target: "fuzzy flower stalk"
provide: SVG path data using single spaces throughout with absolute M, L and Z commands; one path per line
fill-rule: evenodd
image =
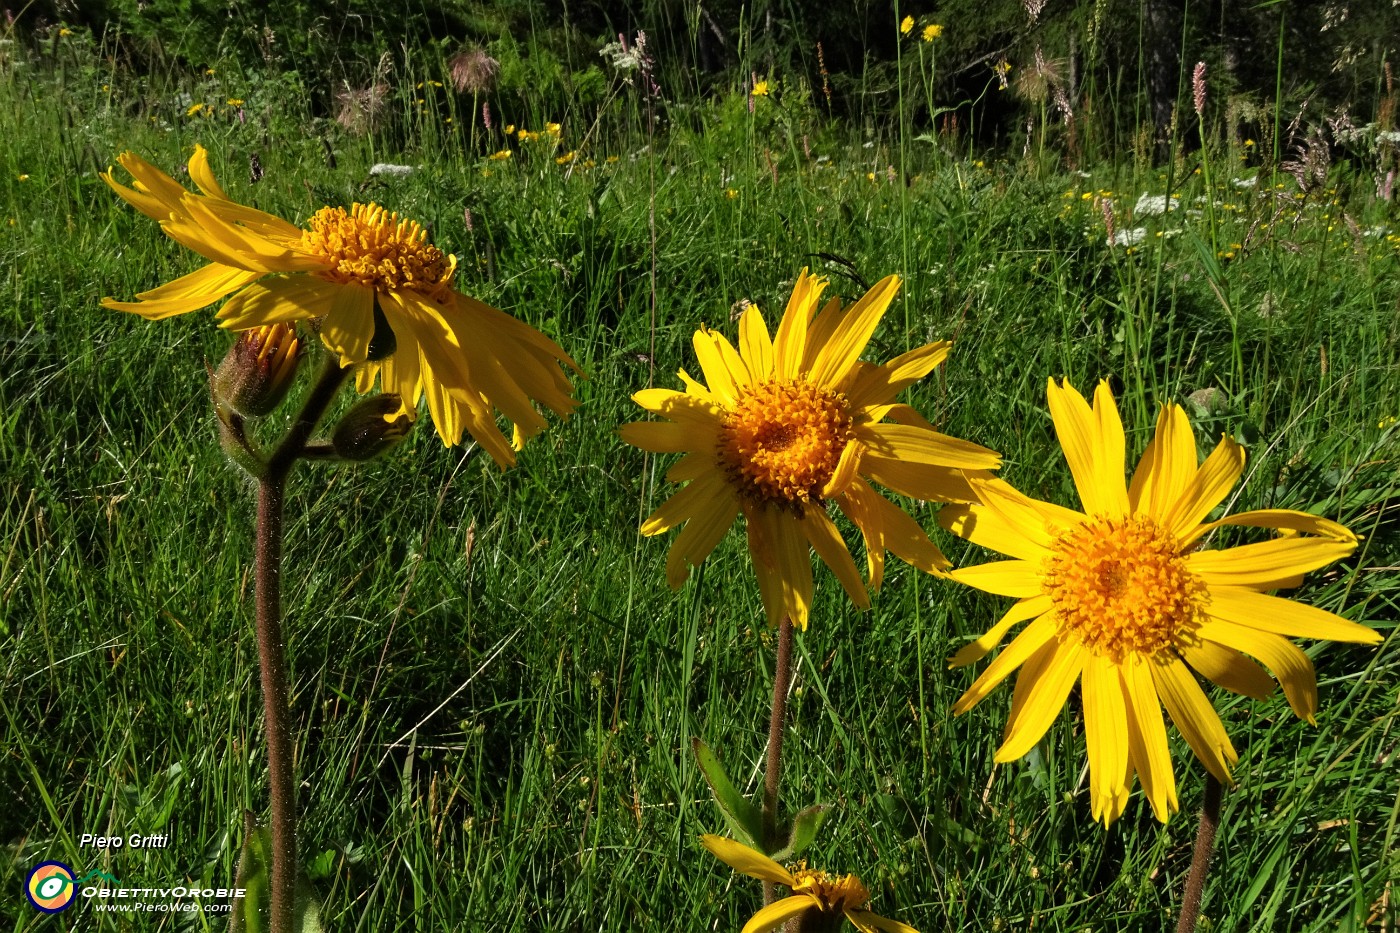
M 209 168 L 207 151 L 197 146 L 187 168 L 197 193 L 130 152 L 118 158 L 134 181 L 123 185 L 110 171 L 101 176 L 126 202 L 158 222 L 168 236 L 207 260 L 207 265 L 128 301 L 104 299 L 103 305 L 157 321 L 223 302 L 216 316 L 221 327 L 240 333 L 227 358 L 210 377 L 224 451 L 258 482 L 254 578 L 258 646 L 268 749 L 271 844 L 269 930 L 287 933 L 301 922 L 294 915 L 296 867 L 296 786 L 289 715 L 289 684 L 280 599 L 282 531 L 286 482 L 299 460 L 363 461 L 379 456 L 404 438 L 424 401 L 439 436 L 449 446 L 468 434 L 503 468 L 513 465 L 524 442 L 547 425 L 536 404 L 562 416 L 573 410 L 572 387 L 561 367 L 579 368 L 554 342 L 524 323 L 455 289 L 456 259 L 431 245 L 419 225 L 373 204 L 322 208 L 302 227 L 229 199 Z M 274 412 L 288 397 L 306 347 L 298 326 L 309 328 L 324 346 L 324 363 L 281 439 L 264 448 L 249 429 L 249 422 Z M 359 393 L 382 392 L 358 404 L 323 437 L 314 437 L 340 390 L 352 376 Z M 510 441 L 497 425 L 498 412 L 514 424 Z
M 1125 481 L 1125 434 L 1111 391 L 1101 382 L 1091 404 L 1070 385 L 1048 383 L 1049 410 L 1081 501 L 1082 512 L 1030 498 L 998 479 L 973 477 L 979 503 L 945 508 L 939 520 L 948 529 L 1009 559 L 952 571 L 955 581 L 1017 601 L 993 627 L 952 657 L 954 668 L 974 663 L 998 647 L 1016 626 L 1025 625 L 956 702 L 954 713 L 965 714 L 1019 669 L 998 762 L 1018 760 L 1040 742 L 1077 683 L 1081 688 L 1092 816 L 1107 826 L 1122 816 L 1135 780 L 1162 823 L 1179 808 L 1162 707 L 1214 782 L 1228 785 L 1238 754 L 1198 678 L 1259 700 L 1274 692 L 1276 678 L 1294 714 L 1313 723 L 1319 699 L 1313 665 L 1291 637 L 1375 645 L 1381 638 L 1373 629 L 1270 592 L 1300 585 L 1305 574 L 1351 555 L 1358 537 L 1335 521 L 1298 511 L 1269 508 L 1206 521 L 1239 481 L 1246 460 L 1242 446 L 1224 437 L 1204 462 L 1198 462 L 1194 430 L 1177 405 L 1163 406 L 1152 438 L 1130 480 Z M 1224 528 L 1270 529 L 1276 538 L 1224 548 L 1207 547 L 1210 535 Z

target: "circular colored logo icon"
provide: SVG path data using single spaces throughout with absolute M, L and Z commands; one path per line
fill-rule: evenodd
M 76 892 L 75 878 L 71 868 L 62 862 L 48 861 L 35 866 L 30 872 L 26 880 L 25 893 L 32 906 L 43 913 L 57 913 L 67 908 L 73 902 Z

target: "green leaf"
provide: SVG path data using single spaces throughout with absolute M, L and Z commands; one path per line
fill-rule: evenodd
M 763 837 L 761 812 L 735 788 L 715 754 L 698 737 L 691 740 L 695 756 L 714 798 L 729 826 L 742 843 L 757 847 Z
M 244 841 L 237 870 L 235 886 L 244 888 L 245 896 L 234 901 L 229 933 L 265 933 L 270 913 L 270 883 L 268 867 L 271 863 L 272 848 L 270 830 L 265 827 L 258 827 L 251 813 L 245 812 Z M 323 933 L 319 912 L 319 901 L 305 872 L 298 870 L 291 928 L 295 933 Z
M 795 814 L 790 823 L 780 828 L 778 838 L 787 840 L 778 851 L 768 854 L 776 860 L 781 861 L 793 859 L 810 846 L 832 809 L 829 805 L 819 804 L 807 807 Z

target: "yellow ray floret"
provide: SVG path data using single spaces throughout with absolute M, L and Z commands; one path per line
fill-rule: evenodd
M 301 320 L 315 321 L 321 339 L 343 367 L 356 366 L 356 389 L 367 393 L 378 380 L 383 391 L 399 394 L 403 405 L 385 418 L 415 417 L 419 401 L 425 397 L 438 435 L 449 446 L 467 432 L 503 467 L 513 465 L 517 448 L 546 425 L 536 403 L 563 417 L 574 408 L 573 389 L 560 364 L 583 373 L 560 347 L 530 326 L 455 290 L 456 259 L 431 244 L 419 224 L 372 204 L 321 208 L 304 229 L 228 198 L 210 170 L 206 149 L 197 145 L 187 168 L 200 193 L 192 192 L 133 153 L 124 153 L 118 160 L 134 180 L 131 186 L 120 184 L 110 171 L 101 176 L 125 201 L 158 222 L 170 237 L 210 261 L 206 266 L 126 302 L 104 299 L 103 305 L 156 320 L 197 310 L 226 299 L 217 316 L 221 327 L 238 331 Z M 513 442 L 508 442 L 497 424 L 497 411 L 514 423 Z
M 812 595 L 811 551 L 830 567 L 856 606 L 868 606 L 867 587 L 880 587 L 886 551 L 929 573 L 951 566 L 915 521 L 870 486 L 870 479 L 901 495 L 943 502 L 968 501 L 974 496 L 965 472 L 983 473 L 1000 465 L 996 452 L 938 432 L 912 408 L 896 401 L 897 394 L 944 362 L 951 344 L 931 343 L 878 366 L 859 359 L 899 287 L 898 278 L 886 277 L 849 308 L 836 299 L 820 304 L 825 282 L 802 271 L 775 334 L 771 335 L 758 307 L 751 305 L 740 318 L 737 349 L 724 335 L 701 326 L 691 341 L 705 382 L 680 374 L 685 390 L 647 389 L 633 396 L 638 405 L 666 420 L 627 424 L 620 430 L 624 441 L 649 451 L 686 455 L 666 474 L 669 481 L 688 483 L 642 523 L 643 534 L 654 535 L 684 525 L 671 548 L 667 568 L 668 582 L 677 588 L 710 553 L 740 514 L 744 515 L 750 551 L 767 617 L 775 625 L 785 617 L 805 629 Z M 867 566 L 864 582 L 827 510 L 832 503 L 859 529 L 864 540 Z
M 1375 630 L 1262 591 L 1298 585 L 1304 574 L 1352 554 L 1358 538 L 1339 523 L 1293 510 L 1260 510 L 1205 523 L 1241 477 L 1244 450 L 1227 437 L 1199 464 L 1191 426 L 1179 406 L 1166 405 L 1130 483 L 1125 481 L 1124 430 L 1108 385 L 1100 383 L 1091 405 L 1071 385 L 1048 385 L 1049 409 L 1084 510 L 1079 512 L 1031 499 L 998 479 L 971 477 L 978 502 L 944 509 L 939 521 L 952 532 L 1011 559 L 953 570 L 952 578 L 988 592 L 1018 599 L 997 624 L 951 659 L 954 667 L 972 663 L 994 650 L 1019 623 L 1028 622 L 955 704 L 955 713 L 966 712 L 1018 669 L 1011 712 L 997 761 L 1019 759 L 1042 738 L 1077 682 L 1082 688 L 1092 816 L 1108 825 L 1122 813 L 1136 775 L 1157 818 L 1165 822 L 1178 806 L 1162 708 L 1211 775 L 1226 783 L 1238 756 L 1196 675 L 1239 694 L 1262 699 L 1274 690 L 1274 681 L 1249 655 L 1272 670 L 1296 715 L 1312 722 L 1318 701 L 1312 663 L 1287 638 L 1300 637 L 1373 644 L 1381 640 Z M 1198 549 L 1203 534 L 1227 525 L 1275 529 L 1281 538 L 1218 550 Z

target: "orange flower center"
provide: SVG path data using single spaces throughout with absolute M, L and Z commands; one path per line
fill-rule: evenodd
M 1130 654 L 1152 657 L 1190 639 L 1201 621 L 1209 595 L 1205 584 L 1189 570 L 1175 537 L 1153 519 L 1142 514 L 1116 518 L 1094 517 L 1058 538 L 1043 570 L 1045 592 L 1053 601 L 1061 637 L 1075 636 L 1086 648 L 1119 664 Z
M 869 899 L 869 892 L 857 876 L 850 874 L 835 878 L 822 871 L 800 867 L 791 872 L 794 878 L 792 892 L 812 895 L 819 901 L 823 912 L 841 914 L 846 908 L 855 909 L 862 907 Z
M 455 271 L 455 259 L 427 242 L 425 233 L 416 221 L 405 220 L 377 205 L 356 204 L 347 212 L 341 207 L 324 207 L 313 216 L 302 238 L 302 247 L 331 261 L 331 265 L 319 276 L 341 284 L 356 284 L 382 292 L 410 290 L 433 296 L 450 287 Z
M 719 434 L 718 460 L 742 495 L 759 504 L 773 502 L 794 507 L 818 497 L 836 470 L 842 453 L 852 435 L 853 423 L 845 396 L 800 380 L 769 381 L 747 387 L 725 419 Z

